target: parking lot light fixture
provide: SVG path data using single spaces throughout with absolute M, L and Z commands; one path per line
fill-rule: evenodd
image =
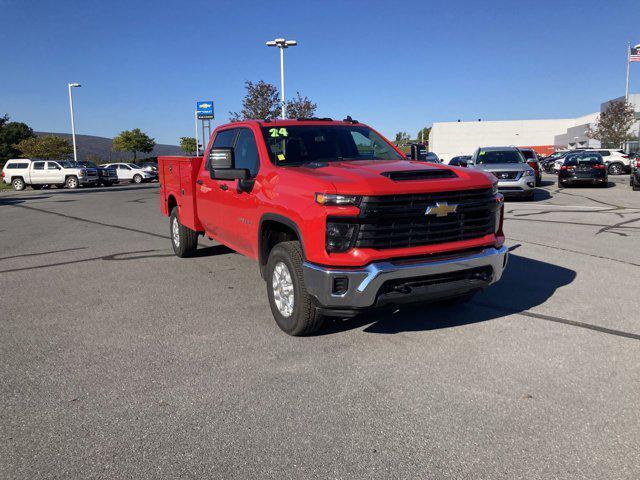
M 280 50 L 280 63 L 281 85 L 281 116 L 284 120 L 286 117 L 285 88 L 284 87 L 284 49 L 291 47 L 297 46 L 297 41 L 293 40 L 287 40 L 283 38 L 278 38 L 266 42 L 266 45 L 270 47 L 278 47 Z
M 76 138 L 75 129 L 73 103 L 72 88 L 78 88 L 82 85 L 78 83 L 68 83 L 68 89 L 70 109 L 72 136 L 73 147 L 74 161 L 76 162 L 78 161 L 77 156 Z

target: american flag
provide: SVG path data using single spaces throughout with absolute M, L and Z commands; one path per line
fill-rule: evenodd
M 631 47 L 630 50 L 629 58 L 629 62 L 640 62 L 640 45 L 636 45 L 635 47 Z

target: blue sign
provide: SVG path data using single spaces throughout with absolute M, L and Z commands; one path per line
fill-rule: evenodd
M 196 102 L 196 110 L 198 119 L 214 119 L 214 103 L 211 99 L 211 101 L 200 101 Z

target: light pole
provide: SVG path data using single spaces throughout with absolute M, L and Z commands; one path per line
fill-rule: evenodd
M 75 133 L 74 116 L 73 105 L 72 88 L 77 88 L 82 86 L 78 83 L 69 83 L 68 86 L 69 99 L 70 109 L 71 120 L 72 136 L 73 145 L 74 161 L 77 162 L 77 155 L 76 140 Z
M 283 38 L 277 38 L 274 40 L 265 42 L 268 47 L 278 47 L 280 50 L 280 63 L 281 85 L 281 116 L 283 119 L 286 118 L 286 105 L 285 100 L 284 77 L 284 49 L 298 45 L 296 40 L 286 40 Z

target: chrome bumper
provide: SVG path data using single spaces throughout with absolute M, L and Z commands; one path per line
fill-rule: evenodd
M 325 267 L 306 262 L 302 265 L 306 287 L 311 295 L 316 298 L 321 307 L 332 309 L 360 309 L 374 306 L 380 303 L 380 291 L 386 281 L 406 279 L 408 283 L 413 279 L 458 272 L 485 267 L 491 267 L 490 277 L 471 281 L 445 281 L 414 289 L 407 287 L 405 292 L 391 292 L 386 300 L 396 300 L 402 303 L 409 301 L 418 296 L 430 299 L 447 298 L 471 290 L 485 287 L 499 280 L 506 265 L 509 250 L 504 245 L 499 248 L 486 248 L 473 254 L 455 255 L 430 260 L 412 261 L 397 260 L 372 263 L 364 267 L 336 269 Z M 335 278 L 344 284 L 344 278 L 349 284 L 343 293 L 334 293 Z

